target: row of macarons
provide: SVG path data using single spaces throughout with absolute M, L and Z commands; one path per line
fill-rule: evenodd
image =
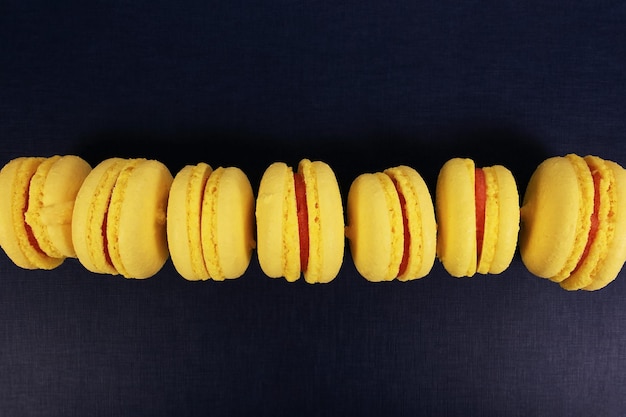
M 21 157 L 8 161 L 0 171 L 0 246 L 17 266 L 27 269 L 54 269 L 67 258 L 76 258 L 90 272 L 145 279 L 156 274 L 170 257 L 178 273 L 187 280 L 221 280 L 241 277 L 249 266 L 254 250 L 265 275 L 294 281 L 302 277 L 309 283 L 327 283 L 337 277 L 343 261 L 346 240 L 357 271 L 368 281 L 410 280 L 427 276 L 438 258 L 450 275 L 457 277 L 501 273 L 508 268 L 518 247 L 525 267 L 533 274 L 554 281 L 569 290 L 600 290 L 616 278 L 626 260 L 626 170 L 616 163 L 596 156 L 564 155 L 546 159 L 535 170 L 521 199 L 513 173 L 502 165 L 478 168 L 470 158 L 451 158 L 441 168 L 433 195 L 417 170 L 408 166 L 397 166 L 378 172 L 360 174 L 351 184 L 345 207 L 333 169 L 323 161 L 300 160 L 296 170 L 281 161 L 271 164 L 263 174 L 256 195 L 246 174 L 239 167 L 212 167 L 205 162 L 186 166 L 174 174 L 160 161 L 140 158 L 109 158 L 92 167 L 79 156 Z

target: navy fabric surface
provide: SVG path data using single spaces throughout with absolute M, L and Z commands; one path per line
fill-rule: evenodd
M 238 166 L 247 173 L 256 191 L 263 169 L 276 160 L 296 165 L 301 158 L 322 159 L 335 169 L 344 198 L 355 176 L 404 163 L 418 169 L 433 192 L 438 170 L 449 157 L 470 156 L 480 165 L 502 164 L 512 169 L 522 193 L 533 170 L 546 157 L 569 153 L 594 154 L 626 165 L 626 52 L 626 1 L 567 2 L 516 1 L 234 1 L 0 2 L 0 164 L 18 156 L 77 154 L 93 165 L 110 156 L 157 158 L 175 173 L 186 164 L 206 162 L 214 166 Z M 265 278 L 254 255 L 246 275 L 234 281 L 189 283 L 179 276 L 169 260 L 160 273 L 144 282 L 90 273 L 72 258 L 53 271 L 22 271 L 0 252 L 0 416 L 388 415 L 394 416 L 624 416 L 626 402 L 626 271 L 602 291 L 570 293 L 527 272 L 518 256 L 502 275 L 452 279 L 437 261 L 430 275 L 415 282 L 369 283 L 358 275 L 347 251 L 340 275 L 328 285 Z

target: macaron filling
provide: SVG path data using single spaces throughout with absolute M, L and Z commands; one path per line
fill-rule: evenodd
M 600 186 L 600 184 L 602 177 L 600 171 L 593 171 L 590 166 L 591 175 L 592 174 L 594 190 L 594 201 L 593 210 L 590 219 L 590 228 L 588 234 L 587 241 L 582 254 L 576 266 L 572 272 L 573 275 L 584 263 L 591 247 L 597 235 L 599 224 Z
M 481 168 L 475 168 L 475 202 L 476 230 L 477 252 L 477 264 L 479 263 L 481 258 L 484 238 L 485 220 L 487 188 L 486 186 L 485 171 Z
M 392 181 L 397 192 L 400 204 L 402 216 L 403 230 L 403 252 L 397 276 L 402 276 L 406 271 L 408 264 L 409 259 L 411 238 L 408 220 L 407 208 L 406 199 L 403 194 L 396 179 L 391 177 Z
M 115 269 L 109 250 L 109 247 L 107 235 L 107 222 L 109 203 L 107 203 L 105 210 L 103 219 L 101 227 L 102 236 L 103 240 L 103 247 L 102 247 L 105 260 L 106 264 L 111 267 Z
M 24 200 L 25 204 L 22 210 L 22 218 L 24 221 L 24 225 L 27 237 L 30 244 L 36 252 L 40 253 L 41 255 L 48 256 L 41 248 L 35 236 L 31 226 L 25 221 L 26 215 L 27 210 L 28 212 L 30 198 L 29 197 L 30 181 L 32 180 L 32 176 L 29 180 L 28 185 L 25 189 L 24 196 Z
M 306 271 L 308 266 L 309 248 L 309 238 L 308 215 L 306 188 L 304 177 L 301 173 L 294 173 L 294 182 L 296 201 L 298 224 L 301 270 Z

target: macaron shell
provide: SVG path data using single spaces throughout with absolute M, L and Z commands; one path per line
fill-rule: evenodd
M 537 277 L 552 278 L 564 269 L 572 253 L 579 228 L 578 223 L 580 214 L 586 210 L 581 207 L 584 201 L 581 195 L 578 176 L 574 167 L 568 159 L 563 157 L 553 157 L 545 160 L 536 168 L 527 185 L 521 210 L 521 224 L 519 242 L 519 247 L 522 260 L 528 270 Z
M 616 278 L 626 261 L 626 170 L 616 163 L 611 161 L 605 161 L 606 166 L 612 171 L 614 183 L 610 185 L 614 190 L 614 199 L 611 203 L 611 212 L 609 224 L 610 232 L 612 238 L 607 249 L 606 248 L 604 259 L 598 265 L 595 271 L 592 283 L 582 289 L 590 291 L 598 290 L 605 287 Z
M 123 158 L 109 158 L 96 165 L 85 179 L 76 196 L 72 220 L 72 240 L 77 257 L 82 265 L 88 270 L 95 273 L 110 274 L 116 275 L 118 272 L 111 263 L 105 239 L 106 234 L 104 228 L 106 224 L 108 208 L 113 188 L 120 172 L 126 162 Z
M 37 242 L 40 249 L 47 255 L 53 257 L 60 258 L 64 257 L 54 246 L 49 237 L 46 226 L 41 219 L 41 213 L 43 209 L 44 188 L 47 176 L 53 164 L 61 157 L 57 155 L 45 159 L 41 162 L 30 180 L 28 204 L 28 209 L 24 214 L 25 220 Z
M 486 274 L 490 272 L 491 265 L 496 252 L 497 241 L 499 225 L 499 212 L 500 210 L 498 198 L 499 192 L 497 180 L 494 170 L 490 167 L 482 168 L 484 174 L 485 182 L 485 218 L 481 252 L 477 265 L 477 272 L 481 274 Z
M 429 273 L 433 266 L 436 255 L 436 239 L 437 229 L 432 198 L 426 184 L 420 174 L 412 168 L 407 166 L 398 166 L 384 171 L 393 181 L 405 199 L 405 208 L 410 237 L 408 262 L 404 273 L 398 276 L 399 280 L 404 281 L 423 277 Z
M 473 276 L 476 271 L 477 258 L 475 194 L 474 188 L 475 174 L 475 165 L 471 159 L 453 158 L 443 165 L 438 176 L 436 188 L 436 216 L 438 227 L 437 255 L 448 273 L 454 277 Z
M 202 246 L 206 263 L 211 276 L 215 280 L 220 280 L 237 278 L 244 274 L 250 262 L 252 250 L 255 246 L 254 235 L 254 199 L 252 187 L 247 177 L 243 171 L 235 167 L 220 168 L 215 170 L 208 180 L 204 195 L 201 226 L 202 234 Z
M 201 232 L 201 221 L 202 201 L 207 180 L 211 174 L 212 169 L 207 163 L 200 163 L 194 166 L 189 165 L 182 168 L 176 175 L 171 185 L 168 199 L 166 228 L 169 251 L 173 263 L 178 273 L 184 278 L 191 281 L 202 280 L 207 280 L 210 276 L 205 264 L 202 249 Z
M 57 155 L 46 159 L 38 168 L 30 183 L 30 198 L 29 207 L 26 213 L 26 221 L 30 226 L 42 250 L 51 257 L 77 257 L 72 241 L 71 227 L 73 210 L 76 196 L 84 180 L 91 170 L 91 166 L 81 158 L 73 155 L 61 156 Z
M 517 245 L 520 223 L 520 211 L 519 194 L 516 182 L 511 171 L 500 165 L 483 168 L 487 182 L 487 192 L 488 196 L 486 206 L 485 233 L 481 258 L 477 269 L 479 273 L 499 274 L 508 268 L 514 256 Z
M 345 241 L 344 228 L 345 228 L 342 199 L 335 175 L 329 165 L 321 161 L 310 161 L 304 158 L 299 164 L 298 170 L 303 176 L 306 188 L 309 238 L 309 253 L 307 270 L 303 272 L 305 280 L 309 283 L 327 283 L 334 279 L 338 273 L 343 261 Z
M 130 159 L 121 171 L 114 187 L 107 215 L 107 236 L 109 253 L 114 266 L 124 277 L 140 279 L 151 277 L 162 268 L 169 255 L 166 231 L 166 206 L 173 177 L 167 167 L 158 160 Z
M 6 190 L 5 197 L 0 199 L 0 245 L 7 255 L 15 265 L 25 269 L 52 269 L 63 263 L 63 258 L 53 258 L 46 255 L 39 247 L 30 229 L 25 220 L 25 213 L 28 209 L 29 197 L 29 184 L 38 167 L 46 159 L 38 157 L 19 157 L 8 162 L 0 171 L 0 189 Z
M 386 173 L 362 173 L 352 183 L 348 192 L 347 205 L 347 225 L 345 233 L 349 241 L 351 255 L 357 271 L 368 281 L 376 282 L 393 280 L 397 276 L 402 258 L 404 243 L 404 237 L 401 207 L 397 192 L 391 179 Z
M 568 290 L 577 290 L 588 286 L 593 282 L 597 267 L 602 264 L 603 259 L 607 254 L 608 248 L 613 236 L 614 229 L 610 226 L 612 222 L 609 217 L 612 207 L 617 199 L 615 187 L 612 187 L 615 183 L 613 171 L 605 165 L 603 160 L 594 156 L 586 156 L 584 159 L 588 165 L 588 169 L 592 172 L 597 172 L 600 176 L 600 180 L 598 186 L 598 196 L 600 200 L 598 212 L 598 225 L 596 234 L 583 261 L 570 276 L 560 282 L 561 287 Z M 588 241 L 585 240 L 585 247 Z
M 570 255 L 563 269 L 556 276 L 549 278 L 555 282 L 560 282 L 571 276 L 573 270 L 577 266 L 586 246 L 591 225 L 591 218 L 594 208 L 594 181 L 589 167 L 583 158 L 574 154 L 569 154 L 564 157 L 569 160 L 575 170 L 578 180 L 579 191 L 583 202 L 579 206 L 579 214 L 576 229 L 577 229 L 573 247 Z
M 282 162 L 275 162 L 268 167 L 263 175 L 259 186 L 255 212 L 257 231 L 257 255 L 261 268 L 267 276 L 273 278 L 284 277 L 291 282 L 297 280 L 301 274 L 298 225 L 294 178 L 292 169 Z

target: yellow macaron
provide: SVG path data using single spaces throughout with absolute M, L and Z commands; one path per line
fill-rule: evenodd
M 297 173 L 283 162 L 276 162 L 270 165 L 263 174 L 259 187 L 256 206 L 257 242 L 257 253 L 260 265 L 265 274 L 271 277 L 284 277 L 289 281 L 296 281 L 302 274 L 308 283 L 324 283 L 333 280 L 338 273 L 343 261 L 345 242 L 343 208 L 339 187 L 333 170 L 325 162 L 304 159 L 299 162 Z
M 626 172 L 619 164 L 591 155 L 583 157 L 573 154 L 546 159 L 538 166 L 531 177 L 525 193 L 521 212 L 522 224 L 520 236 L 520 254 L 525 265 L 534 275 L 556 281 L 566 290 L 596 290 L 602 288 L 615 279 L 626 260 L 626 188 Z
M 0 244 L 15 264 L 23 268 L 32 269 L 52 269 L 61 264 L 66 257 L 76 257 L 71 236 L 71 223 L 75 197 L 83 181 L 92 168 L 80 157 L 71 155 L 63 156 L 56 155 L 51 157 L 22 157 L 14 159 L 5 165 L 0 173 L 0 189 L 7 192 L 6 197 L 0 201 Z
M 361 174 L 352 183 L 348 194 L 346 235 L 349 241 L 351 255 L 357 269 L 364 278 L 370 281 L 388 281 L 397 278 L 404 281 L 423 277 L 430 272 L 435 259 L 437 229 L 432 198 L 425 182 L 417 171 L 407 166 L 398 166 L 381 172 Z
M 130 159 L 110 158 L 97 165 L 86 178 L 77 195 L 72 222 L 72 237 L 78 260 L 89 270 L 97 273 L 120 274 L 127 278 L 149 278 L 160 270 L 169 256 L 166 234 L 166 209 L 169 192 L 173 178 L 166 166 L 159 161 L 140 158 Z
M 438 227 L 437 255 L 446 270 L 454 277 L 472 276 L 477 272 L 483 274 L 497 274 L 503 272 L 510 264 L 514 256 L 517 244 L 520 218 L 519 205 L 519 195 L 516 182 L 510 170 L 500 165 L 490 167 L 476 168 L 474 161 L 467 158 L 453 158 L 443 165 L 438 176 L 436 190 L 436 215 Z
M 77 257 L 72 243 L 71 222 L 76 195 L 84 180 L 91 170 L 91 166 L 80 157 L 72 155 L 48 157 L 38 168 L 30 183 L 30 198 L 28 210 L 25 214 L 27 222 L 30 226 L 42 250 L 52 257 Z
M 246 270 L 250 262 L 252 250 L 255 246 L 254 235 L 254 199 L 252 187 L 245 173 L 237 167 L 218 168 L 214 170 L 206 163 L 184 166 L 175 176 L 168 199 L 167 218 L 167 235 L 171 258 L 180 275 L 191 281 L 212 279 L 221 280 L 240 277 Z

